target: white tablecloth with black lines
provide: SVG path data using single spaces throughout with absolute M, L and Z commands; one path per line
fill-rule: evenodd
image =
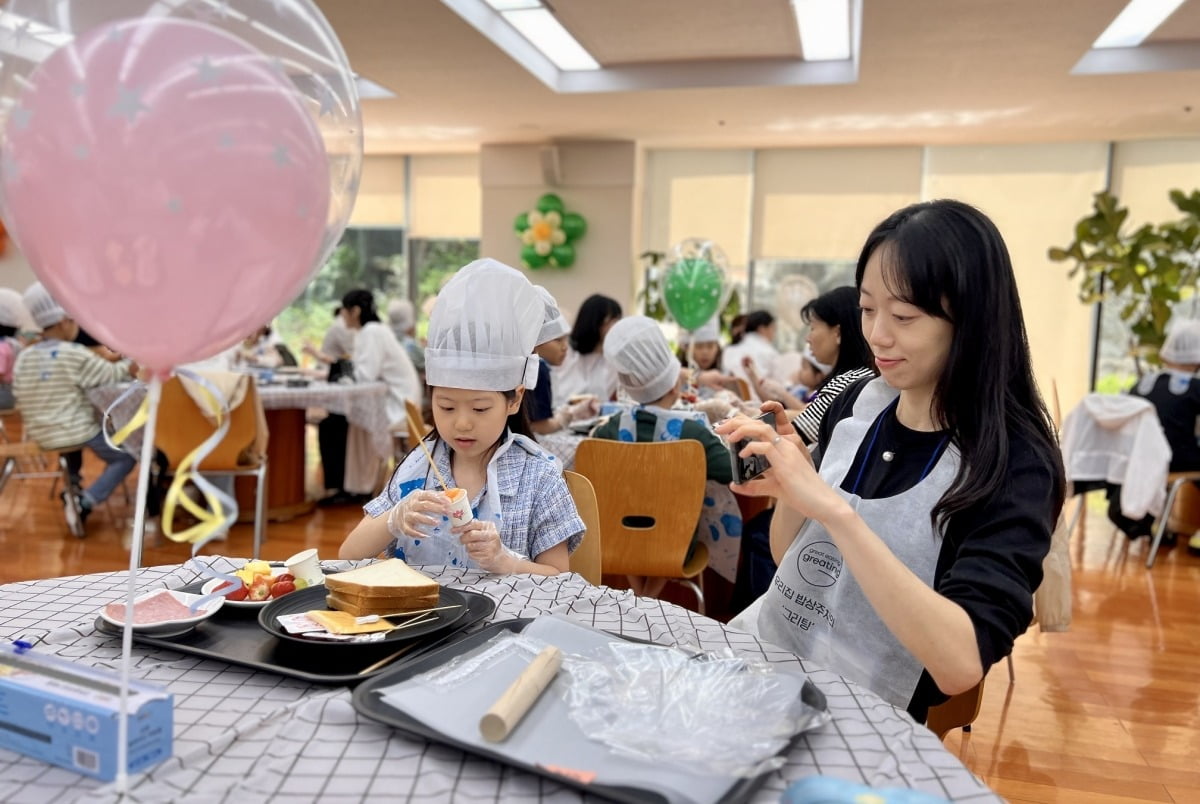
M 173 757 L 146 773 L 131 778 L 131 802 L 263 802 L 470 801 L 474 802 L 581 801 L 581 794 L 554 781 L 400 734 L 355 713 L 349 688 L 324 686 L 135 643 L 135 676 L 168 687 L 175 697 Z M 959 801 L 1000 802 L 933 734 L 875 695 L 835 675 L 719 623 L 672 604 L 588 584 L 575 574 L 554 577 L 494 576 L 479 571 L 426 567 L 445 585 L 485 593 L 498 602 L 494 620 L 558 613 L 589 626 L 664 644 L 686 643 L 708 649 L 726 648 L 772 661 L 799 664 L 827 697 L 833 722 L 802 737 L 782 768 L 771 773 L 753 800 L 776 801 L 790 782 L 818 772 L 876 786 L 911 787 Z M 0 640 L 24 639 L 36 643 L 35 650 L 114 669 L 119 668 L 120 640 L 94 631 L 97 608 L 124 595 L 126 573 L 106 573 L 0 585 Z M 0 802 L 115 802 L 118 798 L 107 784 L 0 749 Z M 141 569 L 138 584 L 144 590 L 181 587 L 199 578 L 195 571 L 177 566 Z M 205 558 L 228 568 L 228 559 Z

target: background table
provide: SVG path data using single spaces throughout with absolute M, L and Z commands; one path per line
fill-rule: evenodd
M 304 387 L 289 387 L 283 384 L 261 384 L 257 386 L 269 430 L 267 492 L 268 518 L 274 521 L 283 521 L 308 512 L 314 504 L 305 497 L 305 429 L 307 408 L 320 408 L 345 416 L 351 425 L 360 428 L 368 435 L 371 449 L 381 460 L 392 456 L 392 440 L 386 410 L 388 386 L 383 382 L 360 383 L 333 383 L 315 381 Z M 89 391 L 89 400 L 103 412 L 130 386 L 123 384 L 97 387 Z M 114 429 L 119 429 L 132 417 L 144 398 L 144 391 L 128 396 L 112 413 Z M 141 438 L 138 432 L 126 442 L 128 450 L 140 450 Z M 168 422 L 159 421 L 159 426 L 169 426 Z M 248 480 L 248 488 L 253 489 L 253 482 Z
M 270 802 L 280 804 L 326 801 L 580 801 L 582 796 L 547 779 L 510 769 L 451 748 L 412 739 L 358 715 L 352 708 L 350 689 L 316 686 L 284 677 L 134 644 L 136 677 L 167 686 L 175 697 L 174 756 L 146 774 L 132 778 L 132 801 Z M 555 577 L 495 576 L 478 571 L 428 567 L 444 585 L 486 593 L 499 603 L 493 620 L 556 613 L 586 625 L 665 644 L 687 643 L 709 649 L 731 648 L 740 653 L 802 668 L 825 694 L 834 720 L 820 730 L 803 735 L 782 768 L 770 773 L 754 801 L 777 801 L 787 783 L 818 772 L 876 786 L 911 787 L 958 801 L 1000 802 L 926 729 L 869 691 L 756 639 L 674 605 L 588 584 L 574 573 Z M 0 585 L 0 640 L 25 639 L 37 643 L 35 649 L 96 666 L 119 667 L 120 639 L 97 634 L 92 627 L 100 604 L 123 597 L 125 573 L 109 573 Z M 117 796 L 103 783 L 0 749 L 0 800 L 7 802 L 116 802 Z M 143 589 L 182 587 L 198 577 L 192 569 L 172 566 L 142 569 L 138 578 Z M 204 558 L 228 568 L 227 558 Z

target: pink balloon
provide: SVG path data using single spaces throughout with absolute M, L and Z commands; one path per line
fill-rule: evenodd
M 329 165 L 320 131 L 281 67 L 241 40 L 210 25 L 186 19 L 146 17 L 97 27 L 55 52 L 36 68 L 9 119 L 3 155 L 3 186 L 8 224 L 39 279 L 78 322 L 100 341 L 157 371 L 213 355 L 268 321 L 298 294 L 318 265 L 330 199 Z

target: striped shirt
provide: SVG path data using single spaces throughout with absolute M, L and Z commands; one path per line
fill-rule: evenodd
M 806 444 L 811 445 L 817 442 L 821 422 L 830 405 L 846 388 L 862 379 L 875 376 L 874 372 L 868 368 L 857 368 L 842 373 L 830 379 L 792 422 L 794 428 Z
M 13 390 L 23 421 L 26 435 L 44 449 L 55 450 L 82 445 L 100 432 L 97 410 L 85 394 L 87 389 L 130 379 L 128 361 L 108 362 L 83 345 L 56 340 L 47 340 L 26 348 L 19 355 L 14 369 Z

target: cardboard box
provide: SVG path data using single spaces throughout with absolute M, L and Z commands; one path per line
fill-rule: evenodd
M 120 683 L 119 675 L 45 655 L 0 651 L 0 747 L 110 782 L 116 777 Z M 131 774 L 148 768 L 172 755 L 173 697 L 166 689 L 132 679 L 128 699 L 128 770 Z

